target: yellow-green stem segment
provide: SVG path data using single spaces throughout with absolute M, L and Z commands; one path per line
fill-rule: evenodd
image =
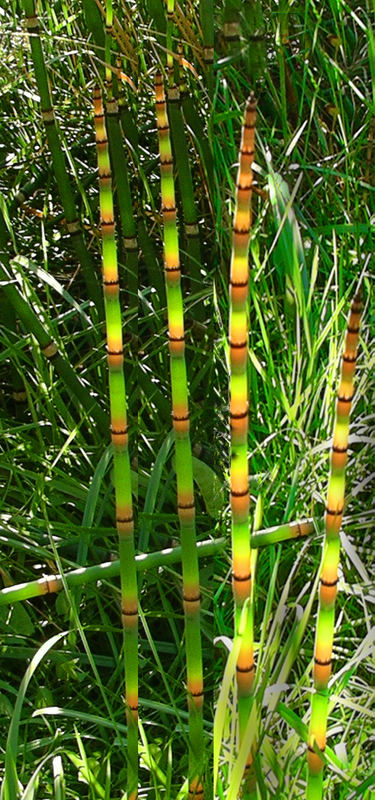
M 161 168 L 161 189 L 164 244 L 164 260 L 167 303 L 172 400 L 172 414 L 175 442 L 178 512 L 180 525 L 182 558 L 183 600 L 185 624 L 189 726 L 189 800 L 203 800 L 204 793 L 203 782 L 204 749 L 202 708 L 203 704 L 203 678 L 200 621 L 200 596 L 199 573 L 195 528 L 195 512 L 192 459 L 189 428 L 188 390 L 185 357 L 184 327 L 176 207 L 173 172 L 173 163 L 169 127 L 162 76 L 158 73 L 156 77 L 156 112 Z
M 122 617 L 124 634 L 126 715 L 128 730 L 127 800 L 136 800 L 138 793 L 138 615 L 137 582 L 135 562 L 133 509 L 132 504 L 130 463 L 128 447 L 128 430 L 124 370 L 122 326 L 116 244 L 111 171 L 104 112 L 100 88 L 94 90 L 95 129 L 99 175 L 100 201 L 100 215 L 102 238 L 103 281 L 107 339 L 107 353 L 109 372 L 109 390 L 112 443 L 113 447 L 116 514 L 116 523 L 119 539 Z
M 350 411 L 354 393 L 353 382 L 357 356 L 360 322 L 363 306 L 361 290 L 353 298 L 347 329 L 337 401 L 325 521 L 325 538 L 321 571 L 313 672 L 315 690 L 312 698 L 311 715 L 308 738 L 308 771 L 307 800 L 321 800 L 323 792 L 323 771 L 324 761 L 319 752 L 324 753 L 326 742 L 326 736 L 329 694 L 328 686 L 332 665 L 332 655 L 340 546 L 340 530 L 344 508 L 345 488 L 345 473 L 347 458 Z
M 255 668 L 253 648 L 253 619 L 251 603 L 252 584 L 251 567 L 251 554 L 249 530 L 249 487 L 247 439 L 248 431 L 248 293 L 249 271 L 248 258 L 252 215 L 251 206 L 253 175 L 252 168 L 254 157 L 256 110 L 255 96 L 251 95 L 247 104 L 243 126 L 237 178 L 236 204 L 233 227 L 233 238 L 230 277 L 230 317 L 229 334 L 230 356 L 230 410 L 231 444 L 230 485 L 231 499 L 233 587 L 235 610 L 235 631 L 238 631 L 243 604 L 249 598 L 250 604 L 247 628 L 244 633 L 236 667 L 240 739 L 241 743 L 250 712 Z M 245 779 L 250 770 L 253 756 L 250 752 L 245 772 Z

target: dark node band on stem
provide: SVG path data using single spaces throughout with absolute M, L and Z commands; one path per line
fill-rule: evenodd
M 358 326 L 348 326 L 347 328 L 347 332 L 351 334 L 355 334 L 359 333 L 360 327 Z
M 122 613 L 122 615 L 125 616 L 136 616 L 138 615 L 138 611 L 137 610 L 127 611 L 126 612 L 123 608 Z
M 337 578 L 333 581 L 327 581 L 322 578 L 320 578 L 320 581 L 323 586 L 329 587 L 333 587 L 337 585 L 339 579 Z
M 337 446 L 333 446 L 332 448 L 333 452 L 342 454 L 347 452 L 348 450 L 348 446 L 342 447 Z
M 201 691 L 197 691 L 195 692 L 191 691 L 190 694 L 194 697 L 203 697 L 204 695 L 204 693 L 202 689 Z
M 325 660 L 321 660 L 316 657 L 314 657 L 314 662 L 320 666 L 328 666 L 332 663 L 333 659 L 332 658 Z
M 344 506 L 343 506 L 339 509 L 330 509 L 327 505 L 326 509 L 326 513 L 333 516 L 338 516 L 342 515 L 344 508 Z
M 161 165 L 164 166 L 169 166 L 173 165 L 173 158 L 166 157 L 166 158 L 161 159 Z
M 101 227 L 103 228 L 110 227 L 114 227 L 115 223 L 115 221 L 113 217 L 111 220 L 101 220 Z
M 347 397 L 340 395 L 338 395 L 338 401 L 342 403 L 351 403 L 354 397 L 354 392 L 351 396 Z
M 238 349 L 242 349 L 247 347 L 247 340 L 244 341 L 239 343 L 235 343 L 230 340 L 229 339 L 229 344 L 231 348 Z
M 243 185 L 241 181 L 237 182 L 236 185 L 236 189 L 243 192 L 245 191 L 249 192 L 252 191 L 253 183 L 251 179 L 251 182 L 244 185 Z
M 177 422 L 189 420 L 190 414 L 189 412 L 182 416 L 176 415 L 172 412 L 172 420 Z
M 185 340 L 185 336 L 183 335 L 178 337 L 174 336 L 171 336 L 168 331 L 167 335 L 170 342 L 181 342 Z
M 123 436 L 127 434 L 129 429 L 128 426 L 125 426 L 125 428 L 119 429 L 113 429 L 111 426 L 111 435 L 114 436 Z
M 192 603 L 196 603 L 201 601 L 201 595 L 200 593 L 197 595 L 192 596 L 194 597 L 188 597 L 187 595 L 183 594 L 183 598 L 184 602 Z
M 195 503 L 193 500 L 192 502 L 186 503 L 178 503 L 178 508 L 181 509 L 192 509 L 195 507 Z
M 173 267 L 165 267 L 165 272 L 169 273 L 176 272 L 180 272 L 181 270 L 180 266 L 177 266 Z
M 236 575 L 233 571 L 232 575 L 233 579 L 234 580 L 238 582 L 245 582 L 251 580 L 252 575 L 250 571 L 246 576 L 240 576 Z
M 248 417 L 249 412 L 247 409 L 246 411 L 237 413 L 234 413 L 230 412 L 230 418 L 233 419 L 238 419 L 236 420 L 244 419 L 247 417 Z
M 243 491 L 230 491 L 231 496 L 236 497 L 244 497 L 249 494 L 249 489 L 247 489 Z
M 234 234 L 239 235 L 249 235 L 251 228 L 251 226 L 250 225 L 245 228 L 239 228 L 236 226 L 233 227 L 233 230 Z
M 343 361 L 347 363 L 355 363 L 357 359 L 357 356 L 355 355 L 351 355 L 351 356 L 343 354 Z
M 230 279 L 229 284 L 230 282 L 230 285 L 236 288 L 245 288 L 247 287 L 249 282 L 248 280 L 244 281 L 235 281 L 232 279 Z
M 104 280 L 103 282 L 104 286 L 114 286 L 119 285 L 119 280 L 117 279 L 113 279 L 115 280 Z
M 249 673 L 253 671 L 255 671 L 255 663 L 254 663 L 249 667 L 241 667 L 237 665 L 236 666 L 236 671 L 244 674 Z
M 126 517 L 116 517 L 116 522 L 121 524 L 124 523 L 130 523 L 134 521 L 133 513 Z

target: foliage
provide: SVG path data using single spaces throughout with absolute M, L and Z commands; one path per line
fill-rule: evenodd
M 259 756 L 255 761 L 258 797 L 290 799 L 304 796 L 320 556 L 338 375 L 347 311 L 362 275 L 365 300 L 351 418 L 345 514 L 343 519 L 324 786 L 324 798 L 371 798 L 374 791 L 373 732 L 373 533 L 374 307 L 372 277 L 374 198 L 374 8 L 368 0 L 354 10 L 348 2 L 232 2 L 175 4 L 171 26 L 162 0 L 117 0 L 112 28 L 105 30 L 105 4 L 88 0 L 41 0 L 38 7 L 40 49 L 31 51 L 33 2 L 13 0 L 1 10 L 0 242 L 1 312 L 1 575 L 4 588 L 118 559 L 104 319 L 100 288 L 101 242 L 93 108 L 93 86 L 105 84 L 111 64 L 114 94 L 119 100 L 121 132 L 109 123 L 121 292 L 131 471 L 138 557 L 173 546 L 179 541 L 163 265 L 163 228 L 154 90 L 157 69 L 171 82 L 186 83 L 181 105 L 169 103 L 177 201 L 198 541 L 220 539 L 220 546 L 200 558 L 201 622 L 205 694 L 206 798 L 212 797 L 211 772 L 216 706 L 217 798 L 235 798 L 242 777 L 233 682 L 233 602 L 230 575 L 228 287 L 237 166 L 244 107 L 251 89 L 258 99 L 249 293 L 250 485 L 253 530 L 307 518 L 315 520 L 313 537 L 268 544 L 259 550 L 254 595 L 255 696 L 250 727 L 257 725 Z M 0 609 L 3 668 L 0 688 L 2 739 L 2 798 L 124 798 L 128 771 L 123 669 L 120 583 L 111 571 L 77 586 L 63 580 L 63 591 L 42 594 Z M 139 598 L 140 798 L 174 800 L 187 797 L 188 751 L 184 630 L 180 564 L 158 555 L 157 566 L 138 571 Z M 215 64 L 209 60 L 215 27 Z M 56 123 L 47 118 L 52 101 Z

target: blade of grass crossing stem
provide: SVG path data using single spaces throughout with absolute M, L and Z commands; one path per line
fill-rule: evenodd
M 40 99 L 41 113 L 51 154 L 58 189 L 65 216 L 67 229 L 78 260 L 81 266 L 89 297 L 93 300 L 101 317 L 102 315 L 103 303 L 100 288 L 88 250 L 83 237 L 76 206 L 67 170 L 66 160 L 60 142 L 59 134 L 53 108 L 52 99 L 39 33 L 39 21 L 36 13 L 34 0 L 23 0 L 23 4 L 34 67 L 35 77 Z
M 340 546 L 340 531 L 344 506 L 345 488 L 345 473 L 347 458 L 350 411 L 354 393 L 353 384 L 357 356 L 360 322 L 363 307 L 362 292 L 359 288 L 353 300 L 347 328 L 337 401 L 325 521 L 325 539 L 321 572 L 313 671 L 315 691 L 312 698 L 307 757 L 308 765 L 307 800 L 321 800 L 323 793 L 323 770 L 324 762 L 318 751 L 325 751 L 329 695 L 328 686 L 332 665 L 332 655 Z
M 230 405 L 231 451 L 230 482 L 232 525 L 232 541 L 233 591 L 235 607 L 235 632 L 237 632 L 244 602 L 251 597 L 251 556 L 249 526 L 249 485 L 247 445 L 249 408 L 248 403 L 248 293 L 249 271 L 248 260 L 250 233 L 252 218 L 251 208 L 256 112 L 256 101 L 252 93 L 247 104 L 243 126 L 237 180 L 236 206 L 233 227 L 233 239 L 230 275 L 230 317 L 229 334 L 230 356 Z M 251 707 L 255 667 L 253 649 L 253 621 L 250 607 L 247 627 L 243 636 L 236 667 L 238 694 L 239 735 L 241 747 Z M 254 757 L 249 752 L 244 778 L 249 770 Z
M 128 800 L 136 800 L 138 793 L 138 614 L 137 583 L 133 534 L 134 528 L 132 504 L 130 462 L 128 447 L 128 433 L 123 354 L 122 327 L 116 245 L 110 161 L 103 106 L 100 89 L 96 88 L 94 93 L 95 127 L 99 173 L 101 230 L 102 230 L 104 300 L 106 318 L 111 430 L 114 458 L 114 472 L 116 515 L 116 523 L 119 539 L 120 569 L 122 604 L 122 618 L 124 633 L 126 712 L 128 731 L 128 760 L 127 793 Z
M 161 188 L 164 237 L 164 258 L 168 319 L 168 328 L 172 397 L 172 413 L 175 442 L 178 511 L 180 524 L 182 555 L 183 599 L 185 625 L 189 726 L 189 800 L 203 800 L 204 743 L 203 734 L 203 678 L 200 621 L 200 597 L 199 574 L 195 529 L 195 512 L 192 458 L 189 431 L 189 417 L 184 335 L 184 327 L 175 197 L 173 174 L 173 163 L 168 120 L 162 76 L 159 72 L 156 77 L 156 111 L 161 167 Z

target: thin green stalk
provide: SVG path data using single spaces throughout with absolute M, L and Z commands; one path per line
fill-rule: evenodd
M 37 596 L 60 591 L 63 587 L 61 576 L 56 573 L 30 582 L 8 587 L 0 591 L 0 606 L 11 604 Z M 251 548 L 255 549 L 307 535 L 311 535 L 314 531 L 317 524 L 319 529 L 323 524 L 323 519 L 314 524 L 313 519 L 302 522 L 293 522 L 258 532 L 251 536 Z M 68 586 L 77 586 L 103 579 L 104 580 L 118 576 L 120 572 L 120 560 L 115 561 L 84 568 L 80 567 L 64 574 L 64 579 Z M 181 545 L 176 547 L 134 556 L 136 570 L 141 572 L 182 562 Z M 203 558 L 222 551 L 226 543 L 226 539 L 222 537 L 217 539 L 197 542 L 197 550 L 198 558 Z M 18 543 L 11 541 L 12 546 L 16 547 Z
M 233 225 L 233 243 L 230 276 L 230 327 L 229 334 L 230 356 L 230 409 L 231 443 L 230 485 L 231 497 L 232 531 L 233 591 L 235 606 L 235 637 L 238 633 L 243 606 L 246 601 L 250 602 L 247 625 L 242 637 L 236 668 L 238 694 L 239 738 L 241 747 L 247 726 L 252 703 L 252 690 L 255 672 L 253 645 L 252 583 L 249 526 L 249 485 L 247 444 L 248 428 L 248 293 L 249 272 L 248 257 L 252 214 L 251 209 L 252 187 L 252 165 L 254 158 L 256 109 L 255 97 L 251 95 L 247 105 L 242 134 L 237 181 L 236 206 Z M 254 757 L 250 751 L 247 762 L 244 777 L 244 790 L 246 791 L 247 778 Z
M 203 37 L 203 58 L 206 68 L 207 87 L 209 96 L 212 100 L 213 88 L 213 76 L 214 54 L 214 5 L 213 0 L 200 0 L 199 7 L 200 19 Z
M 332 656 L 340 547 L 340 531 L 344 507 L 345 491 L 345 474 L 347 459 L 350 413 L 354 392 L 353 382 L 356 364 L 361 314 L 363 309 L 362 294 L 359 289 L 353 299 L 347 328 L 337 401 L 325 522 L 325 537 L 320 578 L 319 605 L 317 617 L 313 675 L 314 681 L 314 693 L 312 697 L 307 756 L 308 766 L 307 800 L 320 800 L 323 796 L 323 773 L 324 761 L 320 754 L 325 751 L 329 696 L 328 684 L 332 668 Z
M 134 544 L 134 524 L 132 502 L 125 382 L 123 364 L 122 318 L 121 313 L 117 259 L 110 159 L 101 93 L 97 87 L 94 94 L 95 118 L 95 129 L 99 172 L 101 228 L 102 232 L 102 247 L 104 299 L 106 323 L 112 446 L 113 445 L 116 512 L 116 523 L 119 539 L 120 569 L 122 602 L 122 618 L 124 633 L 126 714 L 128 729 L 128 757 L 127 794 L 128 800 L 136 800 L 138 793 L 138 596 Z
M 136 224 L 133 211 L 133 206 L 128 173 L 128 159 L 125 152 L 123 138 L 119 122 L 118 101 L 114 97 L 106 103 L 106 119 L 112 167 L 116 181 L 117 199 L 122 232 L 122 238 L 126 256 L 126 267 L 127 279 L 126 283 L 129 291 L 129 305 L 134 308 L 138 306 L 138 248 Z
M 64 573 L 64 579 L 59 573 L 48 575 L 36 580 L 4 588 L 0 592 L 0 607 L 10 605 L 36 597 L 61 591 L 64 587 L 64 582 L 69 588 L 120 576 L 121 566 L 120 559 L 84 568 L 80 567 L 74 570 Z M 138 572 L 156 570 L 160 567 L 165 567 L 182 562 L 182 546 L 177 546 L 146 554 L 139 554 L 135 556 L 135 567 Z M 226 544 L 226 539 L 222 537 L 214 540 L 205 540 L 197 543 L 197 554 L 199 558 L 206 558 L 223 550 Z
M 175 195 L 173 173 L 173 163 L 168 120 L 162 76 L 158 73 L 156 77 L 156 110 L 161 166 L 161 188 L 164 231 L 164 258 L 167 301 L 172 398 L 172 413 L 175 442 L 178 512 L 180 524 L 182 555 L 183 598 L 185 625 L 189 726 L 189 800 L 198 799 L 203 800 L 204 745 L 203 726 L 203 677 L 200 620 L 200 599 L 199 572 L 195 528 L 195 511 L 192 458 L 189 430 L 188 392 L 185 357 L 184 326 Z
M 66 226 L 75 252 L 82 269 L 89 297 L 95 304 L 101 317 L 102 316 L 103 304 L 99 283 L 83 235 L 73 194 L 69 179 L 65 157 L 61 147 L 59 133 L 53 108 L 52 99 L 39 33 L 39 21 L 36 13 L 34 0 L 23 0 L 23 7 L 25 12 L 36 81 L 40 98 L 41 113 L 51 154 L 58 189 L 66 220 Z
M 180 94 L 178 86 L 174 84 L 168 91 L 168 115 L 170 123 L 172 144 L 177 171 L 179 184 L 186 242 L 186 255 L 185 259 L 186 271 L 191 283 L 191 287 L 193 291 L 201 288 L 202 277 L 201 272 L 201 253 L 199 236 L 198 215 L 195 202 L 193 181 L 190 167 L 189 154 L 186 138 L 184 123 L 180 106 Z M 202 304 L 195 304 L 195 316 L 199 320 L 204 320 L 204 309 Z

